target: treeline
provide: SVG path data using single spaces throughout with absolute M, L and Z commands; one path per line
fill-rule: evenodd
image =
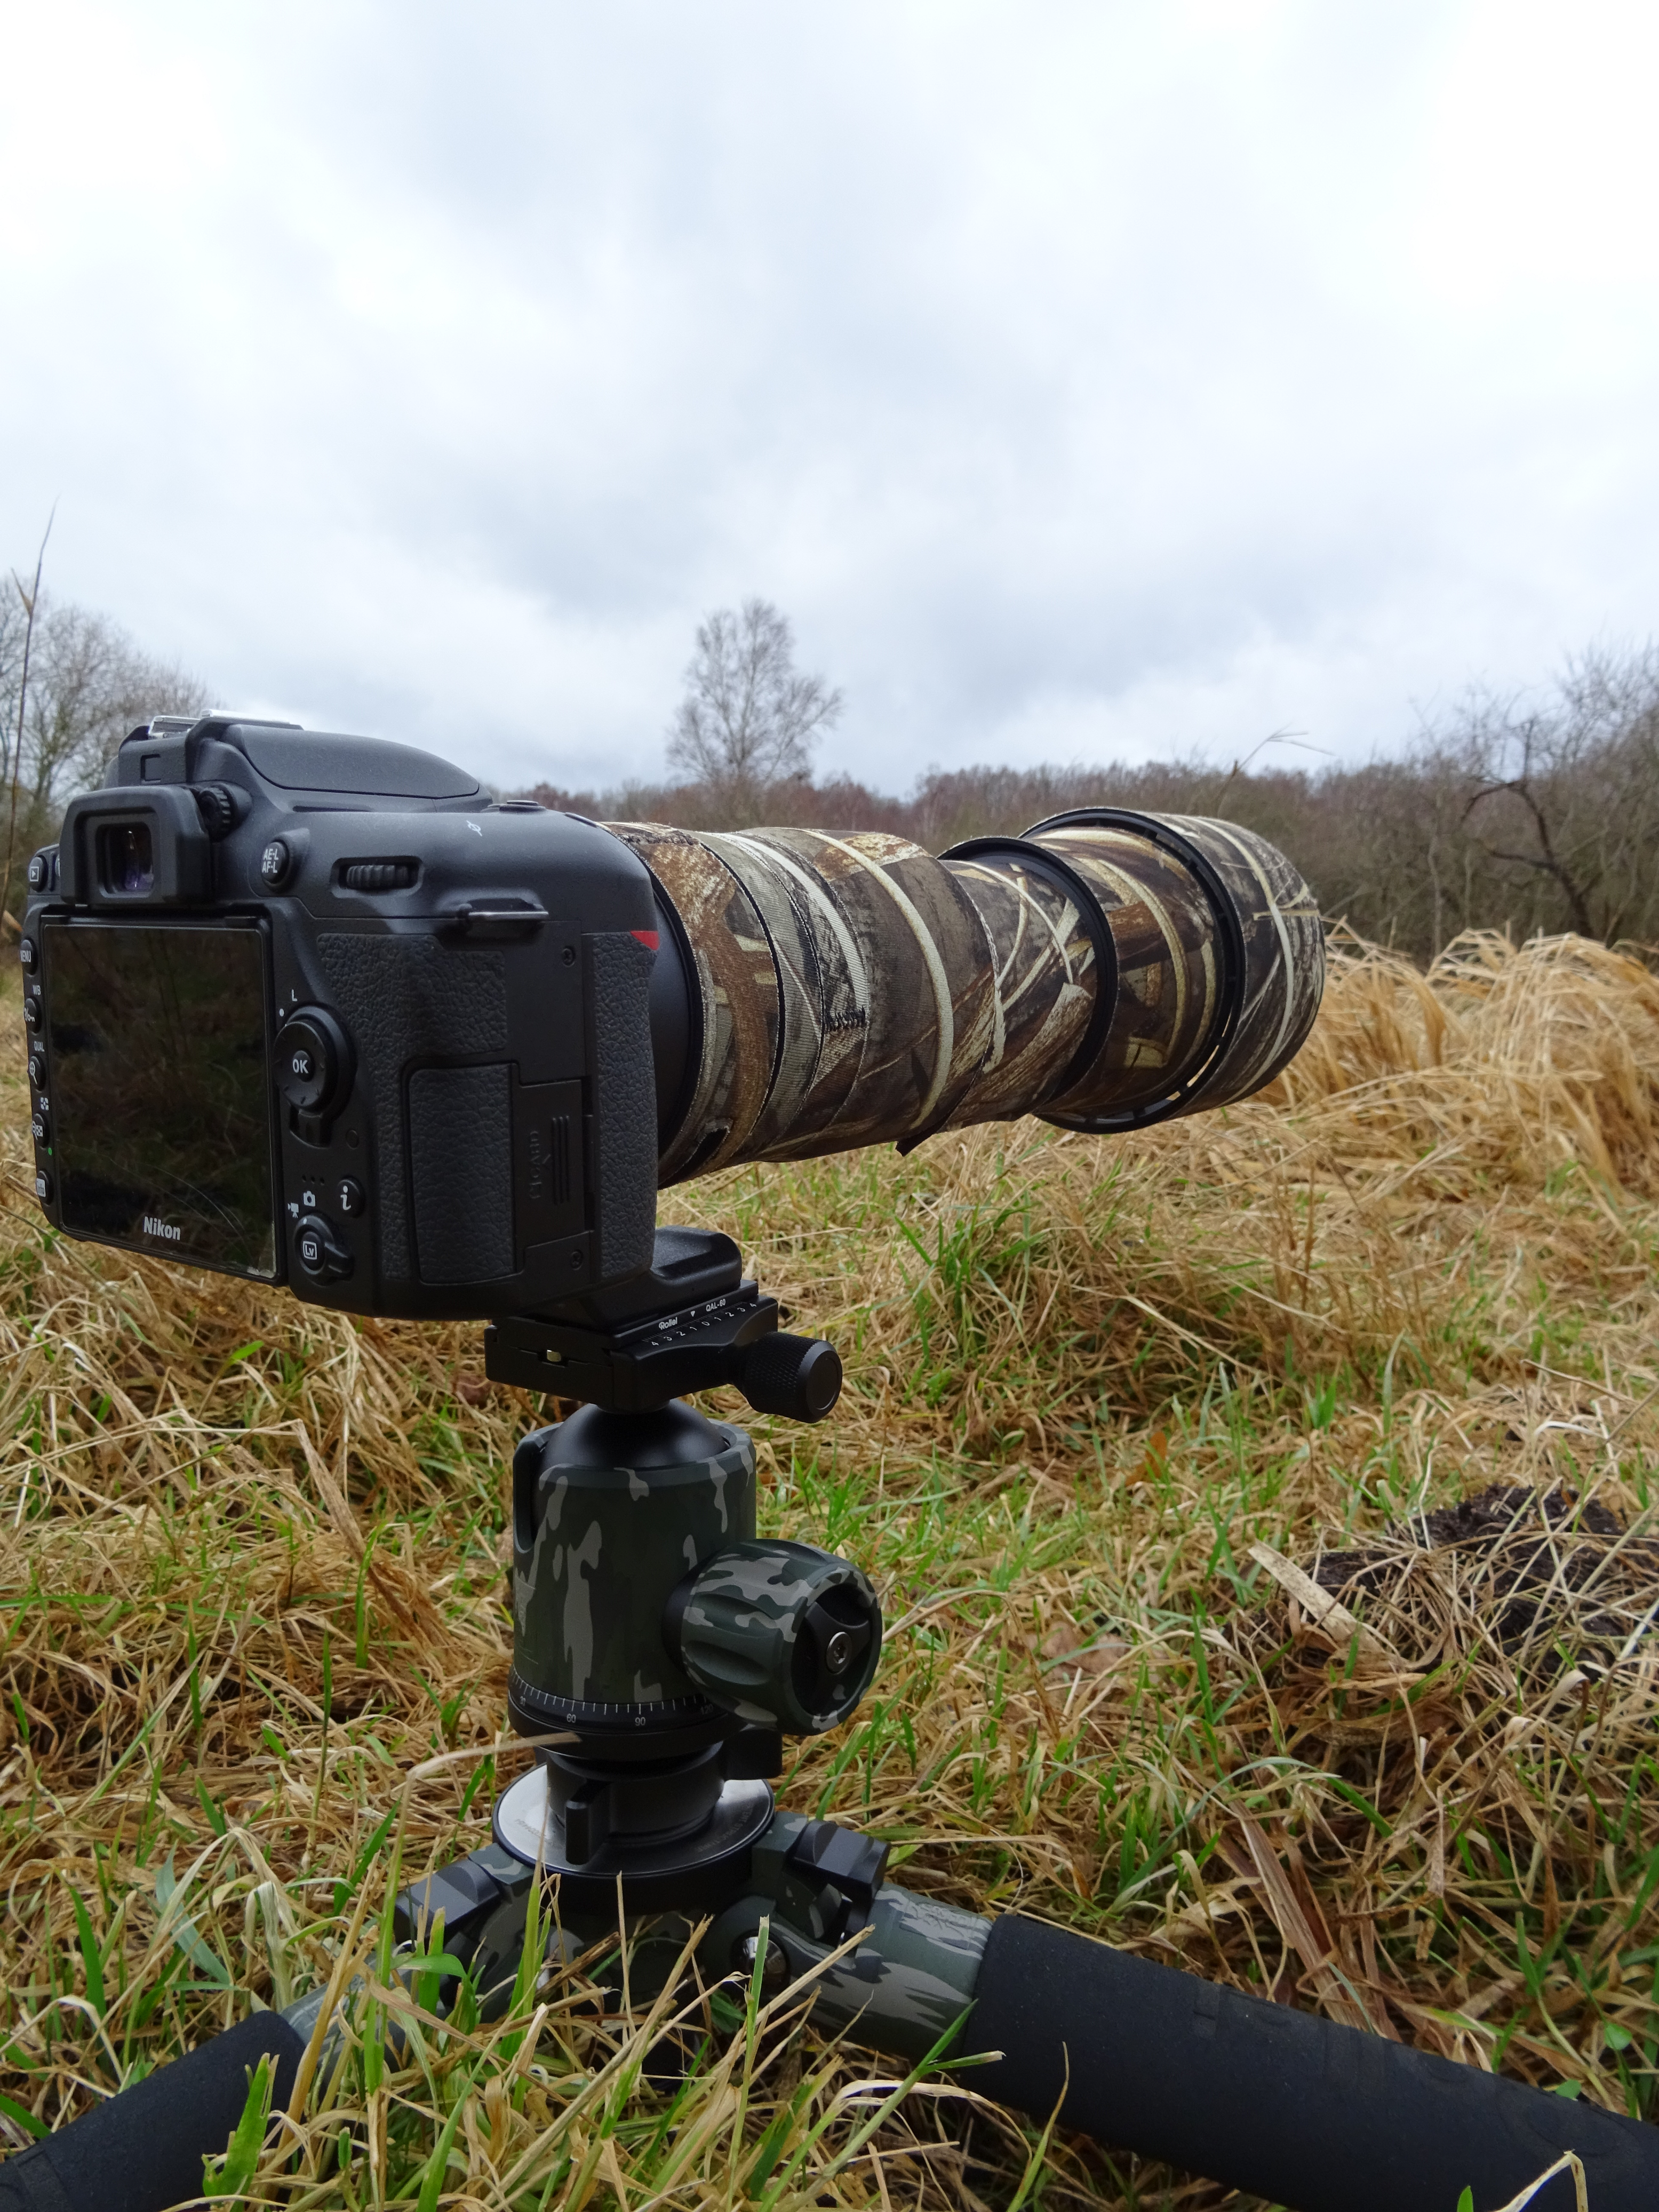
M 704 623 L 667 753 L 684 780 L 579 792 L 542 782 L 523 795 L 600 819 L 659 819 L 706 831 L 770 821 L 837 831 L 892 831 L 935 853 L 975 835 L 1016 834 L 1049 814 L 1094 804 L 1226 817 L 1279 843 L 1305 874 L 1328 919 L 1425 960 L 1463 931 L 1491 928 L 1519 938 L 1566 930 L 1648 948 L 1659 947 L 1659 648 L 1584 653 L 1535 698 L 1470 694 L 1395 758 L 1317 770 L 1188 759 L 1156 764 L 932 769 L 906 798 L 876 792 L 843 773 L 811 774 L 811 753 L 841 709 L 841 694 L 794 670 L 789 624 L 758 599 Z M 125 732 L 155 714 L 204 711 L 205 687 L 178 667 L 155 659 L 100 614 L 52 602 L 14 574 L 0 593 L 0 910 L 16 915 L 28 853 L 54 836 L 68 797 L 97 782 Z
M 903 799 L 881 794 L 844 775 L 778 781 L 740 805 L 710 782 L 626 785 L 609 793 L 574 792 L 543 783 L 526 795 L 600 819 L 658 819 L 702 830 L 739 827 L 763 820 L 840 831 L 891 830 L 936 852 L 971 836 L 1016 833 L 1050 813 L 1093 805 L 1222 816 L 1279 844 L 1306 876 L 1328 917 L 1425 961 L 1466 929 L 1495 929 L 1519 939 L 1570 929 L 1608 941 L 1659 946 L 1659 647 L 1632 653 L 1592 652 L 1571 663 L 1543 696 L 1526 702 L 1473 694 L 1394 759 L 1314 771 L 1181 761 L 1139 766 L 933 770 Z

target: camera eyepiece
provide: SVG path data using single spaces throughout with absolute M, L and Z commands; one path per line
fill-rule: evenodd
M 154 842 L 150 823 L 137 821 L 100 825 L 96 837 L 99 886 L 106 896 L 126 898 L 148 897 L 154 890 L 155 878 Z

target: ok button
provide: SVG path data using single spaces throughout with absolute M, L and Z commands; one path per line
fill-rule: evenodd
M 276 1040 L 275 1060 L 278 1087 L 289 1106 L 301 1115 L 325 1117 L 349 1087 L 349 1046 L 334 1018 L 321 1008 L 296 1009 L 286 1020 Z

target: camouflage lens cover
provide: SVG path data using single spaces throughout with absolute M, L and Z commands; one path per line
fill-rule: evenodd
M 672 1126 L 659 1130 L 661 1185 L 744 1160 L 801 1158 L 892 1140 L 906 1150 L 938 1131 L 1035 1111 L 1070 1127 L 1105 1133 L 1231 1102 L 1262 1087 L 1297 1049 L 1317 1012 L 1323 977 L 1322 924 L 1309 888 L 1276 848 L 1229 823 L 1101 808 L 1055 817 L 1017 838 L 978 839 L 937 858 L 887 833 L 768 829 L 704 836 L 650 824 L 609 825 L 649 866 L 678 926 L 694 1048 Z

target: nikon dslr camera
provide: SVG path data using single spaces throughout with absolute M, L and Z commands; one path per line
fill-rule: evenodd
M 246 1274 L 358 1312 L 437 1318 L 579 1316 L 605 1328 L 683 1306 L 688 1328 L 714 1328 L 740 1280 L 735 1245 L 711 1276 L 655 1255 L 657 1187 L 748 1162 L 796 1160 L 1036 1114 L 1074 1132 L 1120 1132 L 1249 1097 L 1294 1055 L 1320 1004 L 1323 932 L 1315 900 L 1282 853 L 1232 823 L 1091 806 L 932 856 L 903 836 L 781 827 L 702 836 L 660 823 L 597 824 L 526 802 L 490 803 L 471 775 L 410 747 L 218 716 L 155 722 L 125 740 L 106 786 L 70 803 L 58 845 L 33 856 L 22 947 L 40 1202 L 69 1234 Z
M 124 742 L 106 786 L 70 802 L 58 846 L 33 855 L 21 948 L 39 1201 L 68 1234 L 288 1285 L 307 1299 L 359 1312 L 438 1318 L 532 1311 L 634 1276 L 651 1262 L 658 1157 L 650 988 L 659 926 L 650 873 L 624 844 L 592 824 L 524 802 L 492 803 L 471 775 L 414 748 L 270 721 L 161 719 Z

